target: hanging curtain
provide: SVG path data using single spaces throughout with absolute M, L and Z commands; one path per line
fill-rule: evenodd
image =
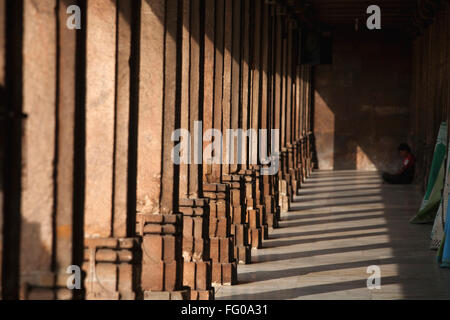
M 445 223 L 445 230 L 438 253 L 438 263 L 440 263 L 440 266 L 446 268 L 450 268 L 450 225 L 448 222 L 450 207 L 447 206 L 446 215 L 447 220 L 446 218 L 447 223 Z M 448 200 L 450 197 L 450 193 L 447 197 Z
M 447 170 L 445 176 L 445 182 L 443 196 L 439 205 L 439 207 L 434 223 L 431 235 L 431 240 L 430 249 L 434 250 L 438 250 L 441 245 L 444 234 L 444 226 L 446 219 L 447 214 L 448 199 L 447 194 L 448 196 L 450 190 L 449 187 L 450 183 L 449 182 L 450 160 L 450 145 L 449 143 L 447 154 Z
M 435 148 L 431 167 L 428 180 L 427 189 L 418 213 L 414 217 L 410 219 L 410 223 L 433 223 L 442 197 L 442 193 L 445 171 L 445 161 L 447 138 L 447 123 L 443 122 L 440 127 Z

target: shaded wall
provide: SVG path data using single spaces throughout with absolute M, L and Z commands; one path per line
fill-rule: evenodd
M 413 53 L 412 68 L 413 72 L 411 98 L 411 106 L 410 141 L 416 150 L 418 159 L 419 169 L 416 173 L 416 180 L 421 181 L 424 187 L 428 171 L 431 165 L 432 157 L 439 127 L 442 121 L 449 121 L 450 93 L 450 82 L 449 78 L 450 70 L 450 6 L 444 10 L 440 11 L 435 15 L 433 23 L 424 29 L 419 37 L 414 40 L 413 47 Z
M 399 158 L 396 150 L 399 143 L 406 141 L 408 132 L 409 112 L 411 44 L 405 37 L 391 33 L 367 32 L 348 30 L 335 30 L 334 41 L 333 64 L 317 66 L 314 71 L 315 129 L 318 164 L 320 169 L 396 170 L 399 164 Z

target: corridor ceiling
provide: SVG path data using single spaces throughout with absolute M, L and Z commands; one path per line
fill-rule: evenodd
M 430 23 L 435 13 L 447 0 L 265 0 L 268 1 L 276 1 L 288 6 L 288 11 L 295 12 L 299 19 L 304 23 L 313 24 L 319 23 L 328 25 L 332 27 L 351 27 L 356 24 L 357 18 L 360 27 L 364 26 L 370 14 L 367 14 L 367 8 L 371 5 L 378 5 L 381 10 L 382 29 L 389 29 L 410 30 L 415 29 L 415 33 Z
M 311 0 L 312 5 L 319 21 L 331 25 L 340 25 L 344 24 L 355 25 L 355 19 L 359 19 L 361 23 L 366 21 L 366 20 L 369 15 L 365 12 L 369 6 L 375 4 L 380 7 L 382 16 L 382 23 L 386 26 L 400 26 L 411 22 L 414 13 L 416 9 L 416 0 L 373 0 L 369 1 L 361 0 Z

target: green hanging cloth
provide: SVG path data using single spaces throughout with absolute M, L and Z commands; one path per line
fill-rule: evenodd
M 447 216 L 448 199 L 448 195 L 450 191 L 450 174 L 449 176 L 450 170 L 450 144 L 448 144 L 447 149 L 447 155 L 446 164 L 447 168 L 444 182 L 443 191 L 443 197 L 440 202 L 436 217 L 435 218 L 433 227 L 431 235 L 431 240 L 430 249 L 434 250 L 438 250 L 441 244 L 445 229 L 444 228 L 445 223 Z
M 444 182 L 445 170 L 445 161 L 447 138 L 447 123 L 443 122 L 440 127 L 436 144 L 434 151 L 432 163 L 427 185 L 427 189 L 418 213 L 414 217 L 410 219 L 410 223 L 433 223 L 442 197 L 442 190 Z

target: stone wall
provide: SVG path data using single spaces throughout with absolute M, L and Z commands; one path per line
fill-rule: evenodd
M 333 64 L 314 67 L 314 122 L 319 169 L 397 170 L 399 163 L 399 157 L 397 151 L 398 144 L 407 140 L 410 113 L 409 108 L 411 65 L 411 48 L 410 41 L 405 35 L 388 32 L 374 32 L 336 29 L 334 33 Z
M 238 283 L 237 263 L 251 263 L 251 248 L 261 248 L 270 231 L 278 225 L 280 211 L 286 211 L 303 180 L 311 172 L 311 68 L 297 64 L 301 31 L 294 15 L 289 17 L 279 4 L 247 0 L 88 0 L 17 0 L 0 7 L 0 12 L 10 19 L 9 24 L 0 19 L 1 24 L 9 28 L 4 52 L 7 111 L 12 115 L 5 126 L 7 139 L 4 217 L 5 227 L 1 243 L 3 299 L 214 299 L 213 287 Z M 172 136 L 176 129 L 188 130 L 193 138 L 198 121 L 204 122 L 199 134 L 215 128 L 225 134 L 228 129 L 254 129 L 258 140 L 260 128 L 270 131 L 255 145 L 266 145 L 265 153 L 280 164 L 270 176 L 262 173 L 269 167 L 264 158 L 250 164 L 251 157 L 259 152 L 245 145 L 245 163 L 209 162 L 207 143 L 194 151 L 203 162 L 175 163 L 172 156 L 178 142 Z M 69 266 L 82 267 L 82 290 L 68 290 Z M 69 29 L 67 9 L 76 4 L 81 10 L 81 29 Z M 280 135 L 272 135 L 271 129 L 281 129 Z
M 420 169 L 417 173 L 417 178 L 424 188 L 431 163 L 436 139 L 441 121 L 450 121 L 450 82 L 449 78 L 450 70 L 450 9 L 448 5 L 446 9 L 437 12 L 432 16 L 424 16 L 428 20 L 421 26 L 420 33 L 413 43 L 412 75 L 411 111 L 409 140 L 417 152 Z

